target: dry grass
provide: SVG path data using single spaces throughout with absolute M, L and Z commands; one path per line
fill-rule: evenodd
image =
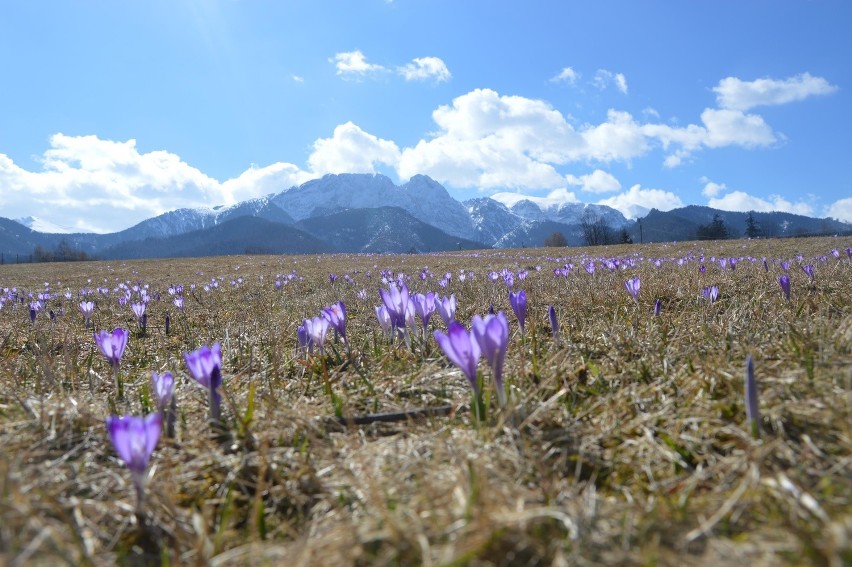
M 102 564 L 403 565 L 852 564 L 850 397 L 852 385 L 852 264 L 843 252 L 852 242 L 840 239 L 809 239 L 618 247 L 523 250 L 413 256 L 239 257 L 187 260 L 0 266 L 0 289 L 74 291 L 72 302 L 59 297 L 67 313 L 51 322 L 43 313 L 31 325 L 24 305 L 0 309 L 0 563 L 9 565 Z M 512 407 L 502 413 L 492 406 L 486 424 L 471 422 L 467 383 L 431 340 L 408 347 L 387 342 L 375 321 L 381 268 L 407 273 L 412 291 L 456 293 L 462 323 L 493 306 L 509 313 L 512 333 L 506 365 Z M 150 371 L 172 370 L 178 379 L 177 437 L 160 441 L 149 468 L 145 513 L 137 517 L 130 476 L 111 448 L 103 421 L 111 412 L 143 414 Z M 164 300 L 150 302 L 148 334 L 132 336 L 122 364 L 128 401 L 115 400 L 110 372 L 75 307 L 81 287 L 116 286 L 117 281 L 144 282 Z M 297 324 L 340 298 L 347 304 L 353 361 L 340 354 L 305 361 L 294 356 Z M 181 353 L 215 341 L 223 343 L 227 433 L 210 430 L 205 396 L 188 378 Z M 521 339 L 503 284 L 491 282 L 486 273 L 504 268 L 530 271 L 514 288 L 526 290 L 530 303 L 527 338 Z M 749 352 L 755 360 L 764 435 L 757 441 L 746 432 L 743 396 L 744 361 Z M 331 418 L 447 406 L 452 412 L 413 420 L 346 427 Z M 97 298 L 95 328 L 135 327 L 134 315 L 113 296 Z M 580 262 L 585 257 L 635 258 L 637 267 L 588 275 Z M 791 259 L 792 302 L 785 302 L 778 285 L 779 259 Z M 172 283 L 186 286 L 186 312 L 176 312 L 165 289 Z M 552 340 L 545 308 L 555 305 L 563 331 L 560 344 Z M 622 282 L 637 275 L 643 281 L 638 305 L 627 295 Z M 476 276 L 439 288 L 437 280 L 463 268 Z M 709 256 L 742 257 L 735 271 L 723 271 Z M 274 276 L 294 270 L 301 276 L 275 291 Z M 721 298 L 712 304 L 700 296 L 701 288 L 718 284 Z M 810 284 L 795 257 L 816 265 L 816 281 Z M 573 261 L 569 277 L 554 277 L 552 269 Z M 328 281 L 330 273 L 351 275 L 356 284 Z M 664 301 L 661 317 L 651 316 L 654 299 Z M 416 275 L 427 265 L 435 277 L 422 282 Z M 213 277 L 222 278 L 218 290 L 201 290 Z M 253 390 L 254 416 L 242 424 Z M 708 271 L 699 274 L 697 257 L 704 252 Z M 680 266 L 673 260 L 692 253 L 697 259 Z M 173 318 L 169 336 L 162 327 L 166 312 Z M 657 268 L 650 258 L 670 259 Z

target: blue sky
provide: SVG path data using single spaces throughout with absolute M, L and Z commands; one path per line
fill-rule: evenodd
M 847 165 L 852 154 L 852 33 L 852 3 L 846 1 L 584 2 L 473 0 L 239 0 L 180 0 L 56 2 L 4 2 L 0 15 L 0 217 L 34 216 L 69 230 L 116 231 L 163 212 L 186 206 L 216 206 L 276 192 L 330 172 L 380 172 L 401 183 L 419 172 L 439 180 L 459 199 L 490 195 L 507 204 L 528 196 L 544 204 L 572 201 L 606 203 L 631 216 L 650 206 L 665 209 L 696 203 L 731 210 L 780 210 L 852 220 L 852 186 Z

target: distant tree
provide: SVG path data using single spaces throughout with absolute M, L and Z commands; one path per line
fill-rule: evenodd
M 621 230 L 619 234 L 619 239 L 621 243 L 626 244 L 632 244 L 633 240 L 625 226 Z
M 592 246 L 609 244 L 613 242 L 613 228 L 607 224 L 604 218 L 596 213 L 587 210 L 583 215 L 581 222 L 581 229 L 583 240 L 586 245 Z
M 551 234 L 545 238 L 544 243 L 544 247 L 564 247 L 568 245 L 567 240 L 562 232 L 556 231 Z
M 728 238 L 728 230 L 720 215 L 717 212 L 709 224 L 703 225 L 699 225 L 696 231 L 696 236 L 698 240 L 719 240 Z
M 39 245 L 34 248 L 32 257 L 34 262 L 55 262 L 84 261 L 93 259 L 84 252 L 76 249 L 66 240 L 61 240 L 53 251 L 48 250 Z
M 762 232 L 759 225 L 755 220 L 753 211 L 749 211 L 746 219 L 746 223 L 745 236 L 749 238 L 755 238 L 761 236 Z

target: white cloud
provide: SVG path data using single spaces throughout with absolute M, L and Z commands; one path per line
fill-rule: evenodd
M 674 127 L 666 124 L 650 123 L 641 126 L 641 133 L 645 136 L 656 139 L 661 143 L 664 150 L 671 150 L 663 163 L 668 167 L 676 167 L 702 147 L 715 148 L 733 145 L 749 148 L 770 146 L 778 141 L 778 137 L 761 116 L 754 114 L 746 114 L 738 110 L 706 108 L 701 115 L 702 126 L 691 124 L 684 127 Z
M 336 74 L 345 77 L 362 77 L 371 74 L 384 71 L 384 67 L 377 64 L 368 63 L 364 54 L 359 50 L 337 53 L 334 57 L 329 59 L 329 62 L 334 63 L 336 68 Z
M 706 183 L 702 190 L 702 194 L 707 197 L 712 198 L 716 198 L 721 193 L 727 189 L 726 185 L 723 182 L 722 184 L 716 183 L 706 178 L 702 178 L 702 182 Z
M 292 80 L 295 82 L 300 83 L 304 83 L 304 79 L 302 76 L 293 74 L 295 75 L 292 75 Z
M 478 89 L 456 98 L 451 105 L 442 105 L 433 112 L 433 118 L 440 129 L 431 139 L 419 141 L 415 146 L 403 150 L 398 170 L 400 178 L 407 178 L 418 173 L 424 173 L 438 180 L 458 187 L 554 189 L 565 186 L 564 180 L 551 164 L 566 162 L 583 144 L 583 140 L 565 120 L 562 114 L 543 101 L 516 96 L 501 96 L 490 89 Z
M 628 88 L 626 78 L 622 73 L 616 73 L 603 69 L 598 69 L 592 81 L 595 86 L 601 90 L 606 89 L 609 85 L 614 84 L 622 94 L 628 94 Z
M 543 197 L 531 196 L 515 192 L 499 192 L 491 195 L 491 198 L 502 203 L 508 207 L 511 207 L 517 203 L 524 200 L 528 200 L 536 204 L 543 209 L 551 207 L 557 207 L 563 204 L 576 203 L 580 202 L 574 193 L 563 188 L 553 190 Z
M 408 81 L 433 79 L 437 82 L 447 81 L 452 77 L 444 61 L 437 57 L 424 57 L 422 58 L 416 58 L 404 66 L 399 68 L 399 73 Z
M 549 80 L 552 82 L 566 82 L 570 84 L 575 84 L 579 77 L 579 74 L 574 71 L 571 67 L 565 67 L 556 75 Z
M 852 223 L 852 198 L 845 198 L 837 201 L 828 206 L 825 211 L 826 216 L 843 221 Z
M 264 190 L 281 183 L 304 178 L 304 173 L 291 164 L 277 164 L 268 168 L 254 169 L 235 179 L 221 183 L 182 161 L 177 155 L 164 151 L 140 152 L 132 139 L 125 142 L 103 140 L 95 136 L 71 136 L 56 134 L 50 138 L 50 147 L 41 157 L 41 171 L 28 171 L 15 164 L 8 156 L 0 154 L 0 202 L 5 216 L 16 217 L 32 215 L 61 224 L 99 232 L 120 230 L 147 218 L 178 208 L 226 204 L 261 195 Z M 275 183 L 264 182 L 268 178 L 274 179 Z
M 635 121 L 629 113 L 621 111 L 609 110 L 607 116 L 607 121 L 595 126 L 587 126 L 582 132 L 582 137 L 585 143 L 581 156 L 584 159 L 592 159 L 605 162 L 614 161 L 627 161 L 644 154 L 650 149 L 650 144 L 639 123 Z
M 647 107 L 642 110 L 642 114 L 648 117 L 659 120 L 660 119 L 660 115 L 658 111 L 652 107 Z
M 260 167 L 253 165 L 237 177 L 227 180 L 221 184 L 221 188 L 226 197 L 226 202 L 237 202 L 248 198 L 261 196 L 279 192 L 287 188 L 298 185 L 317 177 L 314 173 L 302 170 L 294 164 L 278 162 L 268 166 Z
M 609 206 L 620 211 L 626 218 L 631 219 L 642 215 L 650 209 L 655 208 L 662 211 L 666 211 L 684 206 L 682 200 L 674 193 L 658 189 L 642 189 L 640 185 L 636 184 L 627 191 L 606 199 L 600 200 L 597 204 Z
M 312 173 L 318 176 L 328 173 L 375 173 L 375 163 L 381 163 L 394 168 L 400 160 L 400 151 L 396 144 L 388 140 L 384 140 L 366 132 L 352 122 L 348 122 L 336 127 L 331 138 L 322 138 L 315 141 L 313 145 L 313 151 L 308 160 Z
M 570 174 L 565 176 L 569 185 L 581 186 L 583 191 L 594 193 L 603 193 L 617 191 L 622 188 L 620 182 L 612 174 L 596 168 L 591 174 L 582 175 L 578 177 Z
M 793 203 L 777 195 L 773 195 L 766 199 L 750 195 L 741 191 L 733 191 L 720 198 L 710 198 L 707 206 L 722 210 L 744 212 L 750 211 L 763 212 L 779 211 L 809 216 L 813 214 L 813 208 L 808 204 L 801 201 Z
M 728 77 L 721 80 L 713 90 L 716 94 L 719 106 L 723 108 L 744 111 L 763 105 L 778 105 L 803 100 L 811 96 L 831 94 L 839 89 L 821 77 L 815 77 L 806 72 L 786 79 L 780 80 L 765 78 L 752 81 L 743 81 L 735 77 Z

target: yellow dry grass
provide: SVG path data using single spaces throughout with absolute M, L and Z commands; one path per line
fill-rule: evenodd
M 47 282 L 66 312 L 53 322 L 42 312 L 31 325 L 25 304 L 0 308 L 0 563 L 11 565 L 101 564 L 236 565 L 376 565 L 851 564 L 852 558 L 850 403 L 852 376 L 852 264 L 845 254 L 851 240 L 824 238 L 609 247 L 514 250 L 410 256 L 234 257 L 182 260 L 0 266 L 0 287 L 38 293 Z M 506 365 L 511 407 L 501 412 L 493 404 L 484 424 L 471 421 L 467 383 L 432 340 L 391 344 L 374 319 L 382 268 L 411 275 L 411 291 L 457 294 L 460 322 L 494 307 L 509 314 L 511 333 Z M 112 413 L 141 415 L 147 406 L 150 372 L 169 370 L 177 377 L 178 418 L 175 439 L 162 438 L 149 466 L 145 510 L 137 516 L 130 476 L 110 445 L 103 419 Z M 110 371 L 76 308 L 80 288 L 115 287 L 118 282 L 143 283 L 163 300 L 150 302 L 148 333 L 140 335 L 129 306 L 120 307 L 115 294 L 97 297 L 95 329 L 134 329 L 122 364 L 127 400 L 116 400 Z M 295 353 L 297 325 L 339 299 L 347 304 L 352 358 L 337 343 L 331 355 L 304 360 Z M 182 353 L 216 341 L 222 342 L 225 388 L 224 431 L 209 427 L 206 397 L 187 375 Z M 522 337 L 509 307 L 505 285 L 486 276 L 502 269 L 530 271 L 514 288 L 525 289 L 530 302 L 526 337 Z M 755 359 L 763 436 L 753 440 L 746 427 L 743 386 L 746 354 Z M 442 407 L 407 420 L 353 425 L 354 417 Z M 636 267 L 587 273 L 582 265 L 587 258 L 633 259 Z M 785 301 L 778 284 L 779 260 L 791 260 L 792 301 Z M 176 311 L 166 291 L 171 283 L 185 286 L 186 311 Z M 563 336 L 552 340 L 546 310 L 556 307 Z M 641 277 L 639 302 L 631 300 L 622 282 Z M 708 285 L 718 285 L 721 297 L 712 305 L 700 293 Z M 740 258 L 735 270 L 724 270 L 709 257 Z M 294 271 L 299 276 L 276 291 L 276 276 Z M 814 264 L 817 278 L 811 283 L 799 265 Z M 568 277 L 555 277 L 552 269 L 575 264 Z M 447 271 L 454 275 L 445 290 L 436 283 Z M 660 317 L 651 315 L 657 297 L 664 303 Z M 426 266 L 435 276 L 424 281 L 417 276 Z M 171 332 L 166 336 L 162 321 L 171 314 Z M 697 270 L 703 253 L 707 272 Z M 474 274 L 460 282 L 460 269 Z M 204 292 L 213 277 L 219 287 Z

